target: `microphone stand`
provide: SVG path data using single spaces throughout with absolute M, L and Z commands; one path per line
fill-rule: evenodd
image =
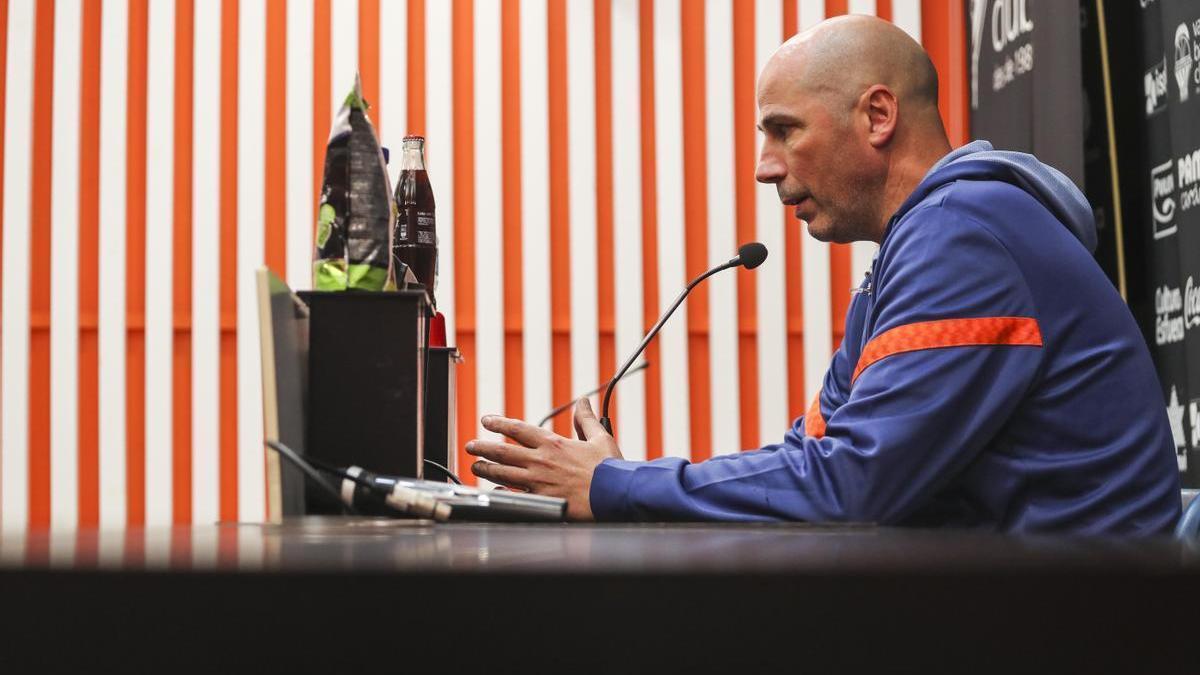
M 606 387 L 602 405 L 602 416 L 599 422 L 611 436 L 612 432 L 611 421 L 608 414 L 613 387 L 623 377 L 656 334 L 660 331 L 667 320 L 695 287 L 710 276 L 731 267 L 738 267 L 742 265 L 741 255 L 723 264 L 708 270 L 690 282 L 674 301 L 670 307 L 646 335 L 638 347 L 610 381 Z

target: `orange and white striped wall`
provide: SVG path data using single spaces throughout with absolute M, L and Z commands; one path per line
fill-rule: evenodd
M 605 380 L 691 276 L 733 255 L 738 243 L 761 239 L 772 251 L 761 269 L 720 275 L 698 290 L 646 354 L 653 367 L 622 382 L 614 417 L 622 450 L 631 459 L 675 455 L 699 459 L 777 441 L 814 392 L 838 341 L 851 287 L 871 260 L 871 245 L 829 246 L 813 241 L 777 201 L 773 187 L 756 185 L 755 74 L 782 39 L 828 16 L 854 11 L 888 18 L 925 43 L 942 75 L 942 109 L 955 144 L 966 140 L 963 3 L 927 0 L 0 0 L 0 104 L 3 232 L 0 283 L 0 522 L 5 528 L 146 525 L 261 519 L 264 513 L 264 454 L 253 270 L 265 263 L 296 288 L 309 288 L 313 217 L 330 120 L 359 70 L 383 144 L 397 149 L 405 133 L 425 134 L 436 199 L 441 257 L 438 299 L 465 359 L 459 378 L 459 439 L 473 438 L 486 411 L 535 420 L 556 404 Z M 569 434 L 565 415 L 553 427 Z

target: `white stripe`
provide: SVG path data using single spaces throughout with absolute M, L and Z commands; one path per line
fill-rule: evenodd
M 849 14 L 861 14 L 874 16 L 877 14 L 876 5 L 876 0 L 849 0 L 847 10 Z
M 810 400 L 820 390 L 826 372 L 829 366 L 833 348 L 831 332 L 831 298 L 829 288 L 830 262 L 829 245 L 809 237 L 806 223 L 801 237 L 802 261 L 804 330 L 803 335 L 806 402 Z
M 520 3 L 520 55 L 522 228 L 523 294 L 522 298 L 524 367 L 524 409 L 527 421 L 536 422 L 558 402 L 552 400 L 552 372 L 551 341 L 549 219 L 547 10 L 545 0 L 526 0 Z
M 145 467 L 146 525 L 167 525 L 172 519 L 172 349 L 173 345 L 172 288 L 174 77 L 175 25 L 175 3 L 170 0 L 151 0 L 149 7 L 148 32 L 147 101 L 152 102 L 147 108 L 146 218 L 145 361 Z
M 69 533 L 62 533 L 48 537 L 48 552 L 47 561 L 49 569 L 70 570 L 74 567 L 76 547 L 76 537 Z M 59 21 L 56 16 L 55 23 Z M 56 9 L 56 15 L 58 9 L 59 5 Z
M 789 426 L 787 367 L 789 356 L 787 348 L 786 260 L 784 226 L 785 212 L 774 186 L 755 183 L 756 238 L 767 247 L 769 254 L 764 264 L 756 270 L 757 338 L 757 363 L 759 382 L 759 444 L 778 441 Z M 783 40 L 781 0 L 757 0 L 755 11 L 755 47 L 756 73 L 761 70 Z M 756 134 L 756 149 L 762 138 L 761 134 Z M 757 117 L 757 107 L 751 113 Z
M 439 311 L 445 315 L 448 345 L 457 345 L 455 330 L 454 235 L 453 93 L 453 73 L 452 66 L 454 57 L 451 2 L 426 2 L 426 82 L 430 84 L 426 87 L 427 169 L 435 197 L 438 235 L 438 274 L 436 296 Z
M 223 94 L 220 81 L 221 3 L 202 2 L 194 6 L 193 116 L 192 295 L 192 522 L 196 524 L 215 522 L 219 515 L 219 433 L 220 425 L 219 392 L 220 351 L 220 232 L 223 200 L 220 190 L 220 107 Z
M 802 300 L 804 322 L 803 339 L 803 351 L 805 378 L 805 401 L 810 401 L 820 389 L 829 364 L 832 351 L 831 324 L 831 302 L 829 288 L 829 246 L 810 237 L 807 233 L 807 225 L 803 223 L 801 234 L 802 280 L 803 289 Z M 797 0 L 800 30 L 806 30 L 821 22 L 825 17 L 823 0 Z
M 686 285 L 686 237 L 684 229 L 682 124 L 683 110 L 680 4 L 678 0 L 661 0 L 654 5 L 655 164 L 658 283 L 658 308 L 664 312 Z M 647 439 L 648 445 L 660 447 L 664 456 L 689 457 L 691 448 L 688 331 L 688 308 L 686 302 L 665 326 L 660 336 L 659 362 L 650 366 L 659 369 L 662 410 L 662 438 Z
M 612 138 L 613 204 L 614 260 L 620 262 L 613 274 L 615 285 L 615 343 L 618 366 L 636 349 L 644 334 L 643 299 L 643 275 L 640 108 L 639 21 L 639 8 L 636 0 L 615 0 L 612 5 Z M 617 398 L 620 446 L 626 458 L 636 460 L 646 458 L 645 397 L 645 378 L 637 377 L 622 381 Z M 596 277 L 580 277 L 585 282 Z
M 599 384 L 598 363 L 596 193 L 595 103 L 593 6 L 589 3 L 567 2 L 566 22 L 567 36 L 567 88 L 569 204 L 570 308 L 571 389 L 573 393 L 583 393 Z M 614 85 L 614 101 L 629 93 L 618 91 Z M 618 347 L 618 362 L 625 357 Z M 636 48 L 623 43 L 625 51 Z M 630 265 L 639 264 L 632 261 L 621 261 Z
M 502 200 L 502 152 L 517 152 L 501 143 L 503 135 L 500 112 L 502 104 L 501 77 L 501 0 L 475 0 L 474 9 L 475 201 L 475 242 L 476 356 L 477 408 L 479 415 L 505 412 L 505 345 L 506 317 L 504 305 L 504 274 Z M 500 438 L 491 432 L 484 433 L 480 425 L 481 437 Z
M 920 44 L 922 39 L 921 24 L 921 0 L 893 0 L 892 8 L 893 18 L 893 23 L 904 30 L 916 41 Z
M 102 510 L 101 514 L 102 526 L 96 533 L 96 546 L 97 568 L 105 570 L 118 570 L 122 569 L 124 562 L 125 539 L 126 535 L 123 529 L 118 527 L 110 527 L 103 524 L 104 514 L 102 500 L 101 505 Z M 116 16 L 125 18 L 127 14 L 121 13 Z M 104 9 L 108 9 L 107 5 Z
M 51 263 L 47 270 L 34 270 L 30 280 L 46 281 L 44 274 L 48 274 L 51 294 L 50 319 L 50 419 L 51 525 L 56 528 L 72 528 L 78 523 L 78 461 L 79 265 L 79 186 L 81 7 L 79 0 L 60 0 L 54 10 L 54 52 L 52 121 L 51 216 Z
M 866 241 L 851 242 L 851 282 L 854 286 L 858 285 L 865 271 L 869 269 L 874 255 L 878 247 L 874 242 Z M 876 0 L 850 0 L 848 7 L 849 13 L 854 14 L 877 15 Z
M 18 2 L 9 6 L 6 66 L 6 96 L 4 173 L 3 240 L 3 319 L 0 323 L 2 394 L 0 398 L 0 531 L 26 530 L 28 522 L 28 407 L 30 300 L 29 296 L 32 107 L 34 99 L 22 93 L 33 91 L 34 3 Z
M 219 550 L 218 539 L 219 527 L 197 527 L 191 529 L 191 562 L 193 570 L 206 571 L 217 569 L 219 563 L 218 554 Z M 220 8 L 219 3 L 199 3 L 203 4 L 213 4 Z
M 331 114 L 335 118 L 344 100 L 354 85 L 355 77 L 359 72 L 358 33 L 359 29 L 358 0 L 332 0 L 330 11 L 330 43 L 329 47 L 331 72 L 330 81 Z M 366 100 L 373 100 L 377 92 L 362 92 Z M 260 41 L 262 36 L 256 36 Z
M 313 2 L 288 2 L 287 10 L 286 116 L 286 217 L 287 283 L 294 289 L 311 289 L 313 248 L 312 235 L 314 226 L 316 197 L 313 193 L 313 48 L 310 37 L 314 34 Z
M 266 28 L 264 0 L 241 0 L 239 8 L 238 99 L 238 254 L 237 287 L 238 432 L 239 438 L 238 469 L 238 504 L 240 521 L 257 522 L 264 518 L 265 499 L 260 358 L 255 280 L 254 271 L 264 263 L 264 138 L 265 102 L 261 94 L 265 87 L 265 52 L 262 44 Z
M 389 163 L 390 185 L 395 186 L 399 172 L 399 159 L 403 137 L 408 133 L 406 113 L 407 99 L 407 2 L 403 0 L 384 0 L 380 5 L 380 25 L 376 28 L 380 34 L 379 92 L 380 110 L 374 117 L 377 122 L 382 145 L 388 148 L 391 154 Z
M 799 30 L 804 31 L 814 26 L 825 18 L 824 5 L 824 0 L 796 0 L 798 7 Z
M 119 527 L 126 521 L 126 372 L 126 229 L 127 74 L 128 6 L 127 0 L 106 0 L 102 9 L 100 111 L 99 236 L 101 254 L 99 258 L 98 348 L 99 388 L 99 521 L 102 527 Z
M 731 0 L 706 0 L 706 148 L 708 207 L 708 264 L 713 265 L 726 261 L 733 256 L 737 248 L 733 144 L 734 130 L 732 101 L 733 83 L 732 60 L 733 49 Z M 709 317 L 712 424 L 712 455 L 740 450 L 740 411 L 736 277 L 735 272 L 727 272 L 710 278 L 710 310 Z

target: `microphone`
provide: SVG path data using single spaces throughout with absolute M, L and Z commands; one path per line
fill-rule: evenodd
M 734 267 L 744 267 L 749 270 L 755 269 L 765 261 L 769 250 L 761 242 L 750 242 L 739 247 L 737 256 L 724 263 L 706 271 L 691 281 L 646 335 L 639 346 L 609 382 L 604 395 L 600 423 L 608 433 L 612 434 L 611 422 L 608 413 L 613 389 L 619 380 L 623 377 L 653 338 L 661 329 L 667 320 L 694 288 L 705 279 L 721 271 Z

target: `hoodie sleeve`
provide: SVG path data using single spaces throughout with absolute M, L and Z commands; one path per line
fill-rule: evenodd
M 1041 336 L 1031 296 L 1010 253 L 984 226 L 946 208 L 921 207 L 896 224 L 886 257 L 881 258 L 865 348 L 850 374 L 848 398 L 840 406 L 830 406 L 822 434 L 805 433 L 799 420 L 777 445 L 697 464 L 673 457 L 647 462 L 605 460 L 594 472 L 590 495 L 592 511 L 599 520 L 779 520 L 900 522 L 925 503 L 995 437 L 1034 383 L 1041 359 Z

